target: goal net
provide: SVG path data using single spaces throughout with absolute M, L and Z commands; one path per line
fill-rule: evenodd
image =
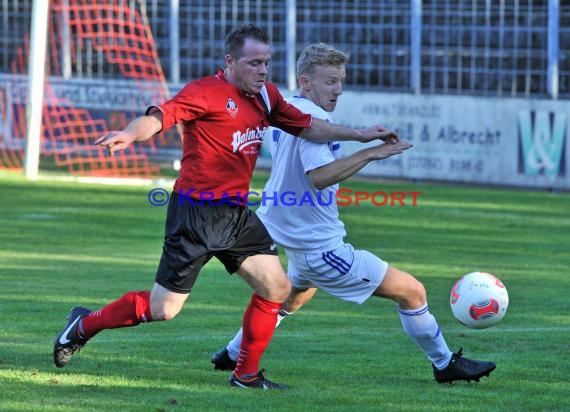
M 144 111 L 148 105 L 160 103 L 170 97 L 148 21 L 143 1 L 107 0 L 51 0 L 47 45 L 40 157 L 40 170 L 50 170 L 76 175 L 127 177 L 149 177 L 159 172 L 163 149 L 180 147 L 180 138 L 176 130 L 160 135 L 144 144 L 135 144 L 113 156 L 93 142 L 107 130 L 119 130 Z M 26 129 L 26 88 L 14 82 L 12 87 L 0 88 L 0 168 L 21 169 L 24 157 Z M 15 76 L 27 73 L 28 61 L 28 41 L 11 64 L 11 71 Z

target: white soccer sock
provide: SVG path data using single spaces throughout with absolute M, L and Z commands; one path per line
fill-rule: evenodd
M 234 337 L 228 344 L 226 347 L 227 348 L 230 359 L 237 360 L 239 356 L 241 344 L 243 334 L 243 330 L 241 327 Z M 280 309 L 278 313 L 277 319 L 276 326 L 277 327 L 285 317 L 289 316 L 293 312 L 288 312 L 282 309 Z
M 288 312 L 283 309 L 280 309 L 278 313 L 276 325 L 276 327 L 279 326 L 279 325 L 284 318 L 292 314 L 294 312 Z
M 243 330 L 241 327 L 234 337 L 228 344 L 226 348 L 228 351 L 229 357 L 233 360 L 237 360 L 239 356 L 242 337 L 243 335 Z
M 442 369 L 446 367 L 451 359 L 452 353 L 446 343 L 435 318 L 429 311 L 429 306 L 426 304 L 419 308 L 412 310 L 404 310 L 399 308 L 400 317 L 403 328 L 416 344 L 420 346 L 430 360 L 438 369 Z

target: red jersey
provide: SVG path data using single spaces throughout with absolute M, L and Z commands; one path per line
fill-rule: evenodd
M 156 106 L 162 113 L 162 124 L 164 131 L 176 124 L 182 123 L 184 135 L 180 174 L 174 185 L 175 190 L 197 200 L 207 197 L 213 199 L 243 197 L 248 190 L 251 178 L 265 133 L 270 124 L 296 136 L 305 128 L 310 127 L 312 118 L 286 102 L 274 84 L 265 83 L 271 107 L 269 117 L 257 95 L 248 94 L 227 81 L 221 69 L 215 74 L 189 83 L 173 98 L 161 105 Z M 156 110 L 154 106 L 149 108 L 148 113 Z

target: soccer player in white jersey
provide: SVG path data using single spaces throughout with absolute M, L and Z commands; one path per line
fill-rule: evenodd
M 370 162 L 399 154 L 413 146 L 407 142 L 386 143 L 363 149 L 345 158 L 340 158 L 340 146 L 338 142 L 316 143 L 292 136 L 279 129 L 271 129 L 264 142 L 269 144 L 273 162 L 270 176 L 264 191 L 270 196 L 257 212 L 274 240 L 283 247 L 288 258 L 288 275 L 293 286 L 292 292 L 280 311 L 277 325 L 286 316 L 297 310 L 312 298 L 318 288 L 341 299 L 361 304 L 372 296 L 387 298 L 396 301 L 403 329 L 425 353 L 432 364 L 436 382 L 451 382 L 456 380 L 477 381 L 483 376 L 487 376 L 496 368 L 493 362 L 471 360 L 462 356 L 462 349 L 454 354 L 448 347 L 435 318 L 428 309 L 425 287 L 413 276 L 391 265 L 368 251 L 355 249 L 352 245 L 344 243 L 346 232 L 337 210 L 336 195 L 340 182 L 350 177 Z M 301 93 L 288 101 L 301 110 L 317 118 L 332 121 L 329 114 L 335 110 L 345 77 L 346 54 L 328 45 L 321 43 L 308 46 L 302 52 L 297 62 L 297 73 Z M 234 370 L 240 350 L 242 334 L 241 328 L 231 342 L 212 356 L 215 369 Z M 309 192 L 313 202 L 305 202 L 301 205 L 287 206 L 274 201 L 271 196 L 286 192 L 294 193 L 298 198 Z

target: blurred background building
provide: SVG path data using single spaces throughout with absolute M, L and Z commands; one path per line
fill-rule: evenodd
M 379 117 L 409 140 L 424 143 L 422 159 L 408 159 L 384 170 L 366 169 L 365 174 L 444 180 L 473 181 L 545 187 L 570 187 L 566 173 L 568 153 L 568 105 L 564 106 L 570 98 L 570 0 L 219 0 L 51 0 L 48 52 L 48 71 L 53 99 L 91 110 L 94 119 L 103 118 L 105 125 L 93 120 L 93 127 L 82 134 L 97 133 L 106 127 L 119 127 L 130 118 L 124 115 L 125 108 L 140 113 L 149 104 L 179 90 L 187 81 L 211 74 L 222 65 L 224 36 L 237 24 L 254 23 L 267 28 L 272 40 L 273 57 L 269 77 L 286 94 L 295 90 L 295 61 L 298 53 L 309 43 L 326 42 L 350 54 L 345 94 L 337 111 L 341 122 L 351 119 L 357 127 Z M 33 0 L 0 1 L 0 87 L 5 97 L 0 108 L 25 103 L 25 78 Z M 17 121 L 17 109 L 4 110 L 4 124 L 8 116 L 12 126 L 0 128 L 0 139 L 5 151 L 18 150 L 17 138 L 22 136 L 22 120 Z M 125 23 L 131 20 L 151 30 L 143 36 L 151 40 L 152 48 L 146 56 L 134 56 L 139 40 L 127 41 L 135 29 Z M 150 72 L 148 80 L 165 83 L 162 92 L 157 94 L 125 85 L 125 79 L 145 80 L 145 70 Z M 60 150 L 62 143 L 53 137 L 66 135 L 64 119 L 58 129 L 45 131 L 44 152 Z M 157 142 L 162 158 L 175 156 L 168 151 L 175 139 L 164 139 Z M 513 161 L 509 166 L 484 167 L 481 162 L 499 162 L 502 154 Z M 101 39 L 110 28 L 120 33 L 102 46 Z M 451 142 L 455 149 L 441 154 L 434 147 Z M 0 167 L 10 167 L 10 163 L 0 149 Z M 77 151 L 79 159 L 86 154 L 87 141 Z M 459 157 L 454 164 L 447 156 L 455 151 Z M 58 112 L 48 125 L 65 116 Z M 95 166 L 101 173 L 110 165 Z M 509 155 L 503 148 L 515 147 Z M 490 151 L 497 159 L 488 161 Z M 110 64 L 111 57 L 121 64 Z M 107 49 L 116 46 L 111 55 Z

